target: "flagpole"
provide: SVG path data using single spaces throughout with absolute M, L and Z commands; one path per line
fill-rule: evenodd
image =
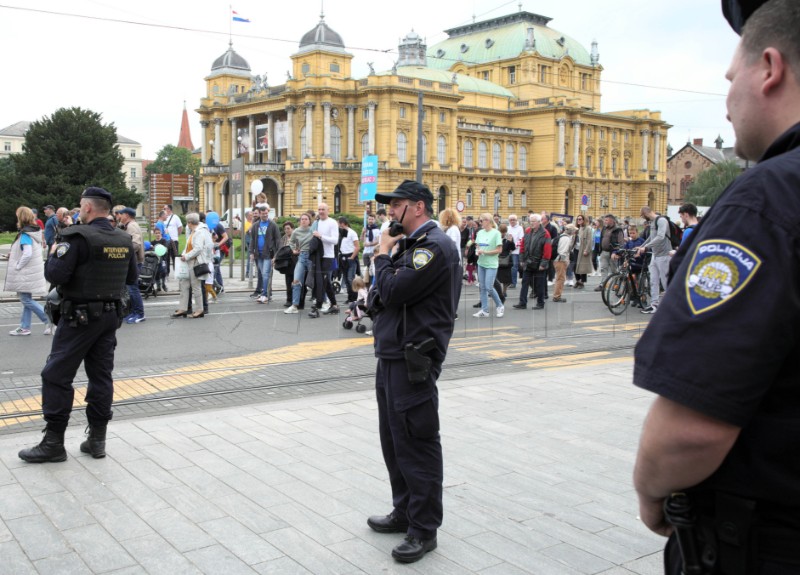
M 229 24 L 229 45 L 232 45 L 232 22 L 233 18 L 232 11 L 232 5 L 229 5 L 229 18 L 228 16 Z

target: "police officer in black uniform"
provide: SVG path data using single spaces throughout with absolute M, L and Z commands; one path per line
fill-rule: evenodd
M 393 510 L 389 515 L 369 517 L 368 526 L 382 533 L 406 532 L 406 539 L 392 550 L 395 560 L 408 563 L 418 560 L 437 546 L 437 530 L 442 521 L 442 497 L 443 467 L 439 428 L 437 381 L 453 330 L 461 287 L 461 272 L 457 248 L 432 219 L 433 197 L 428 187 L 407 179 L 393 193 L 376 195 L 377 200 L 388 205 L 392 224 L 380 237 L 379 250 L 374 259 L 376 280 L 369 297 L 369 309 L 374 321 L 375 354 L 378 359 L 376 374 L 376 393 L 378 404 L 381 445 L 392 488 Z
M 800 1 L 794 0 L 767 0 L 744 24 L 741 41 L 726 76 L 731 83 L 726 106 L 737 137 L 736 155 L 759 163 L 744 172 L 726 189 L 670 262 L 671 281 L 662 303 L 635 349 L 634 384 L 658 394 L 644 423 L 634 476 L 642 520 L 652 531 L 670 537 L 665 550 L 665 572 L 778 575 L 800 573 L 800 381 L 797 368 L 800 346 L 800 183 Z
M 57 286 L 61 296 L 60 313 L 50 355 L 42 372 L 42 405 L 46 426 L 43 439 L 39 445 L 20 451 L 19 458 L 32 463 L 66 461 L 64 438 L 73 404 L 74 394 L 72 382 L 82 361 L 88 378 L 86 397 L 86 413 L 89 424 L 88 438 L 79 449 L 97 459 L 105 456 L 106 423 L 112 418 L 113 383 L 112 374 L 117 331 L 123 314 L 121 299 L 126 284 L 136 283 L 138 276 L 135 256 L 130 236 L 107 220 L 113 203 L 111 194 L 103 188 L 89 187 L 82 193 L 80 204 L 81 225 L 70 226 L 62 232 L 62 242 L 53 246 L 45 268 L 46 279 Z

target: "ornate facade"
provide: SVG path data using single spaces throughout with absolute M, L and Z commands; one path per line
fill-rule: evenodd
M 486 211 L 527 213 L 528 209 L 578 214 L 586 202 L 589 213 L 637 214 L 643 204 L 666 210 L 666 124 L 657 111 L 639 110 L 600 113 L 600 78 L 602 72 L 596 42 L 590 51 L 548 25 L 548 18 L 527 12 L 520 12 L 447 30 L 449 38 L 429 48 L 414 31 L 400 42 L 398 60 L 390 71 L 375 71 L 371 63 L 367 78 L 351 78 L 351 58 L 340 36 L 322 20 L 302 38 L 285 81 L 272 87 L 265 77 L 253 77 L 247 61 L 230 48 L 214 62 L 199 109 L 202 131 L 202 206 L 221 211 L 238 206 L 238 198 L 230 196 L 229 165 L 232 158 L 245 158 L 245 191 L 258 179 L 278 215 L 295 215 L 325 200 L 335 212 L 361 213 L 358 197 L 362 156 L 377 154 L 379 162 L 379 191 L 390 191 L 404 179 L 415 179 L 417 163 L 422 163 L 423 179 L 438 199 L 435 210 L 465 202 L 465 215 Z M 418 135 L 418 112 L 422 110 L 422 131 Z

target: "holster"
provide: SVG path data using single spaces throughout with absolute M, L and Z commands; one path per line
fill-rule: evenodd
M 404 352 L 408 375 L 409 383 L 414 384 L 424 383 L 428 379 L 432 365 L 432 359 L 425 354 L 435 348 L 435 342 L 433 338 L 428 338 L 419 344 L 415 345 L 411 343 L 406 344 Z

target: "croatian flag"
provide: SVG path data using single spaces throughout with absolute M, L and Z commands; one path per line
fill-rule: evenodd
M 232 20 L 238 22 L 250 23 L 250 20 L 240 16 L 238 14 L 236 11 L 232 11 Z

